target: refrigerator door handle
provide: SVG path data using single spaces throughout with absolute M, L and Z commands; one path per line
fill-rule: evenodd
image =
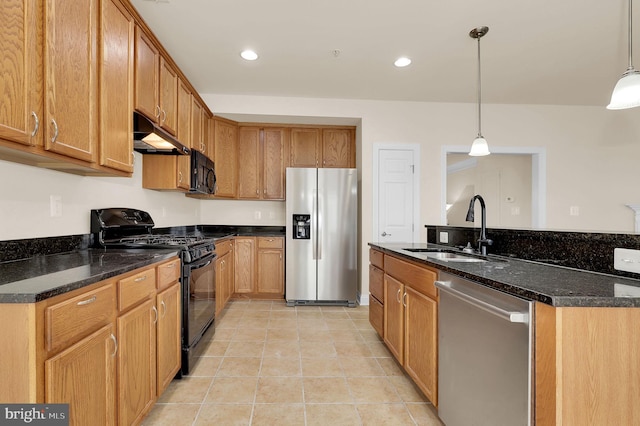
M 322 259 L 322 246 L 323 234 L 322 236 L 323 228 L 323 216 L 322 211 L 323 213 L 321 202 L 321 198 L 319 194 L 317 197 L 317 204 L 316 208 L 317 218 L 317 259 Z
M 317 216 L 318 208 L 318 197 L 316 192 L 312 198 L 312 212 L 317 214 L 312 214 L 311 219 L 312 223 L 311 224 L 311 233 L 312 255 L 312 259 L 317 261 L 318 257 L 318 245 L 317 241 L 319 234 L 317 229 L 318 225 L 317 226 L 318 220 Z

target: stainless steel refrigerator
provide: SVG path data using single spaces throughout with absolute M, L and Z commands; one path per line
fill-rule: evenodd
M 357 173 L 356 169 L 310 168 L 287 168 L 286 173 L 286 291 L 285 296 L 288 306 L 312 304 L 342 305 L 355 306 L 357 297 Z

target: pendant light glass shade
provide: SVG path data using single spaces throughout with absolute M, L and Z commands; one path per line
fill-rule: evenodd
M 632 0 L 628 0 L 628 7 L 628 68 L 615 86 L 612 94 L 610 103 L 606 108 L 611 110 L 626 109 L 640 106 L 640 72 L 634 69 L 632 62 Z
M 487 141 L 481 136 L 478 136 L 473 142 L 470 151 L 468 155 L 471 156 L 485 156 L 490 154 Z
M 478 120 L 478 133 L 476 138 L 473 142 L 470 151 L 468 155 L 473 156 L 485 156 L 490 154 L 487 142 L 482 135 L 481 130 L 481 73 L 480 50 L 480 38 L 488 32 L 489 28 L 485 26 L 472 29 L 468 35 L 473 38 L 477 39 L 478 43 Z
M 610 103 L 606 108 L 611 110 L 626 109 L 640 106 L 640 72 L 634 69 L 630 69 L 624 74 L 617 83 L 612 94 Z

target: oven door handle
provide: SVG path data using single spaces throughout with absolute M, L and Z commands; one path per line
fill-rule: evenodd
M 208 255 L 201 259 L 195 262 L 187 264 L 184 265 L 185 270 L 194 270 L 202 268 L 207 266 L 212 263 L 217 256 L 215 253 L 210 253 L 212 254 Z

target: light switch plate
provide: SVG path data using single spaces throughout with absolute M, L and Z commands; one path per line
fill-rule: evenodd
M 448 232 L 441 231 L 439 234 L 439 242 L 442 243 L 447 243 L 449 242 L 448 237 Z
M 614 248 L 614 269 L 629 272 L 640 273 L 640 250 L 636 250 L 620 248 Z

